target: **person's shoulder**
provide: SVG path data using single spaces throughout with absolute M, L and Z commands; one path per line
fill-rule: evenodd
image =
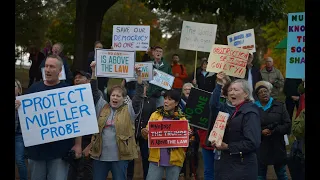
M 43 81 L 39 81 L 34 83 L 27 89 L 27 90 L 25 94 L 28 94 L 42 91 L 43 90 L 45 86 Z
M 61 87 L 65 87 L 72 86 L 64 81 L 62 81 L 56 86 Z
M 241 107 L 242 114 L 243 113 L 245 114 L 250 113 L 254 113 L 259 114 L 259 107 L 255 104 L 252 102 L 246 102 L 248 103 L 244 103 Z

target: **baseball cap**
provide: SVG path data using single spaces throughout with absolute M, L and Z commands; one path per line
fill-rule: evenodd
M 91 79 L 91 75 L 88 73 L 82 70 L 76 70 L 74 74 L 74 76 L 78 75 L 79 74 L 86 77 L 87 79 Z

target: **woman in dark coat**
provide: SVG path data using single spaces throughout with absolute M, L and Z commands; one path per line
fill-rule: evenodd
M 258 165 L 256 153 L 260 145 L 261 139 L 261 128 L 259 110 L 257 106 L 253 102 L 252 91 L 247 81 L 239 78 L 231 83 L 228 89 L 228 99 L 235 108 L 235 111 L 230 116 L 227 122 L 223 139 L 221 145 L 217 145 L 215 142 L 211 142 L 217 150 L 221 150 L 221 155 L 220 160 L 215 160 L 214 180 L 257 180 L 258 174 Z
M 260 108 L 261 124 L 261 143 L 260 148 L 258 152 L 259 171 L 258 172 L 258 180 L 265 180 L 267 172 L 268 165 L 273 165 L 278 180 L 288 180 L 288 177 L 286 173 L 286 162 L 287 156 L 284 138 L 284 135 L 289 133 L 291 130 L 291 122 L 290 117 L 288 113 L 284 104 L 280 102 L 274 100 L 270 95 L 272 88 L 272 84 L 266 81 L 261 81 L 256 84 L 255 91 L 259 99 L 254 103 Z

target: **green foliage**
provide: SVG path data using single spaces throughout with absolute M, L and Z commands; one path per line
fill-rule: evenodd
M 60 42 L 64 44 L 64 48 L 63 52 L 68 56 L 73 55 L 75 51 L 74 49 L 75 33 L 75 29 L 76 7 L 76 0 L 71 0 L 65 5 L 59 8 L 55 16 L 50 17 L 50 23 L 46 32 L 46 38 L 48 38 L 53 43 Z
M 159 28 L 158 19 L 155 13 L 150 10 L 144 6 L 144 4 L 136 0 L 120 0 L 112 6 L 106 13 L 104 16 L 101 33 L 101 39 L 103 43 L 105 48 L 109 48 L 112 44 L 113 25 L 150 25 L 150 45 L 152 46 L 157 45 L 161 45 L 161 32 Z M 137 52 L 137 61 L 141 61 L 140 60 L 145 52 Z

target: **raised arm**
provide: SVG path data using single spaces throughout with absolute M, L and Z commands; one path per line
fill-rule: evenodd
M 137 79 L 136 88 L 136 92 L 133 98 L 131 103 L 128 104 L 128 109 L 132 120 L 134 121 L 138 115 L 141 110 L 141 105 L 143 101 L 143 87 L 141 74 L 141 70 L 139 68 L 135 67 L 136 74 L 138 75 Z
M 91 81 L 90 81 L 92 93 L 93 94 L 94 104 L 96 105 L 98 103 L 99 99 L 103 99 L 101 100 L 105 101 L 103 98 L 102 93 L 100 93 L 98 87 L 98 83 L 97 78 L 95 74 L 96 61 L 92 61 L 90 65 L 92 72 Z

